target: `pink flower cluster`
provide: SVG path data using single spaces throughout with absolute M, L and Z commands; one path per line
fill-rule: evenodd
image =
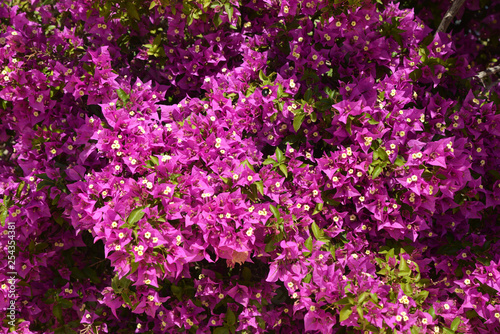
M 436 33 L 431 9 L 446 11 L 450 3 L 437 1 L 420 12 L 395 3 L 312 0 L 186 1 L 32 1 L 0 5 L 0 246 L 0 308 L 5 311 L 12 299 L 9 295 L 9 245 L 15 244 L 16 320 L 0 324 L 0 333 L 218 333 L 491 333 L 500 331 L 500 113 L 500 85 L 492 75 L 487 81 L 474 78 L 498 56 L 499 15 L 486 10 L 500 7 L 499 0 L 465 5 L 448 33 Z

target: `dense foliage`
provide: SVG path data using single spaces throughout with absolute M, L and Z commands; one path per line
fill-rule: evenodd
M 2 333 L 305 333 L 500 333 L 500 172 L 500 86 L 493 71 L 480 72 L 496 66 L 500 51 L 500 1 L 467 1 L 446 33 L 435 30 L 450 5 L 448 1 L 408 1 L 400 3 L 328 0 L 174 1 L 92 0 L 18 1 L 0 3 L 0 196 L 1 266 L 0 308 L 15 304 L 15 317 L 3 316 Z M 17 274 L 14 285 L 9 274 L 13 257 Z

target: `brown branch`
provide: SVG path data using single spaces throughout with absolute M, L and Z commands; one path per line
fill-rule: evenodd
M 486 69 L 486 70 L 479 72 L 475 77 L 479 79 L 483 85 L 484 86 L 486 87 L 485 81 L 486 80 L 484 79 L 490 75 L 500 72 L 500 65 L 498 65 Z
M 435 35 L 436 35 L 440 32 L 446 32 L 447 29 L 450 24 L 466 0 L 454 0 L 451 6 L 446 13 L 441 22 L 437 30 Z
M 489 68 L 483 71 L 480 72 L 475 76 L 481 80 L 490 75 L 493 74 L 500 72 L 500 65 L 498 65 Z

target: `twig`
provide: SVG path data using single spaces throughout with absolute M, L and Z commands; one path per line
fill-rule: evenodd
M 466 0 L 454 0 L 453 3 L 444 16 L 437 30 L 435 35 L 436 35 L 440 32 L 446 32 L 447 29 L 451 22 L 458 12 Z

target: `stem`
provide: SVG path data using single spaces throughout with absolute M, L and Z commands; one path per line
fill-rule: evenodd
M 435 35 L 436 35 L 440 32 L 446 32 L 447 29 L 451 22 L 458 12 L 466 0 L 454 0 L 451 6 L 446 13 L 441 22 L 437 30 Z

